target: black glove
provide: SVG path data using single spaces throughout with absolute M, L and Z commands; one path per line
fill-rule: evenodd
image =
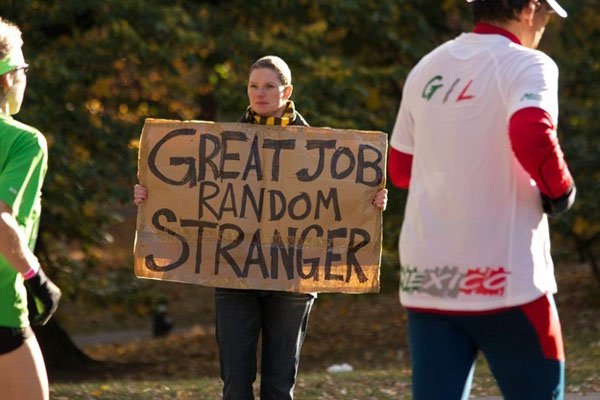
M 553 199 L 542 193 L 541 194 L 543 210 L 550 217 L 554 217 L 559 215 L 570 209 L 573 204 L 575 200 L 576 194 L 576 188 L 574 184 L 570 190 L 561 196 Z
M 24 281 L 27 289 L 34 302 L 33 307 L 29 307 L 30 313 L 30 321 L 33 326 L 45 325 L 57 309 L 61 295 L 61 291 L 45 274 L 41 267 L 37 274 L 31 278 Z

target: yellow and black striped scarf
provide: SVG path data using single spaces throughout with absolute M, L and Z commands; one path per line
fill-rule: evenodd
M 264 125 L 276 125 L 285 126 L 290 124 L 294 121 L 295 115 L 295 106 L 293 101 L 288 100 L 286 104 L 284 112 L 282 117 L 264 117 L 257 114 L 252 110 L 250 106 L 247 109 L 245 115 L 245 121 L 249 123 Z

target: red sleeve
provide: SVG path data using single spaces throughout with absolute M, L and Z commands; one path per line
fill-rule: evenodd
M 390 147 L 390 152 L 388 160 L 388 172 L 391 182 L 397 187 L 405 189 L 409 188 L 413 157 L 411 154 L 404 153 Z
M 569 192 L 573 185 L 573 180 L 565 160 L 557 138 L 554 133 L 555 128 L 550 115 L 540 108 L 531 107 L 520 110 L 513 114 L 509 123 L 509 134 L 513 151 L 519 162 L 537 184 L 541 193 L 551 198 L 557 198 Z

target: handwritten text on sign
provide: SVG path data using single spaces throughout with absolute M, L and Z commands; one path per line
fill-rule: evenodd
M 385 171 L 386 137 L 385 133 L 305 127 L 275 127 L 244 124 L 193 121 L 187 122 L 148 119 L 143 127 L 139 158 L 139 180 L 149 191 L 148 200 L 139 208 L 135 249 L 135 271 L 141 277 L 196 283 L 210 286 L 294 291 L 367 292 L 378 290 L 381 247 L 381 213 L 372 203 L 373 196 L 384 184 Z

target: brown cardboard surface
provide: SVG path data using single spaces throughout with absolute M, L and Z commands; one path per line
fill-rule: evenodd
M 307 127 L 289 127 L 195 121 L 179 121 L 147 119 L 142 131 L 138 166 L 139 182 L 149 189 L 148 199 L 138 210 L 135 246 L 135 272 L 138 277 L 191 283 L 218 287 L 264 289 L 303 292 L 333 292 L 358 293 L 378 291 L 381 250 L 381 211 L 371 203 L 375 193 L 385 185 L 387 135 L 383 132 Z

